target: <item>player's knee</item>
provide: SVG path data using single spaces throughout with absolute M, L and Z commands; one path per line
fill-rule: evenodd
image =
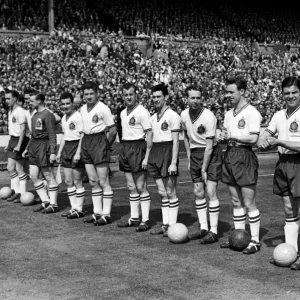
M 90 186 L 94 187 L 98 185 L 98 181 L 94 179 L 89 179 L 89 182 Z
M 145 185 L 144 184 L 142 185 L 137 185 L 136 188 L 137 192 L 140 194 L 144 193 L 145 189 Z
M 73 180 L 69 179 L 66 179 L 64 180 L 66 185 L 68 186 L 66 187 L 73 187 L 74 183 Z
M 162 189 L 158 189 L 158 194 L 162 197 L 167 197 L 167 192 L 166 191 Z
M 175 190 L 173 189 L 167 189 L 166 192 L 167 196 L 169 199 L 173 199 L 175 196 Z
M 78 179 L 74 179 L 74 184 L 77 189 L 80 188 L 82 188 L 82 180 Z
M 205 196 L 204 190 L 201 190 L 197 188 L 196 189 L 195 187 L 193 192 L 196 198 L 199 199 L 203 199 Z
M 236 197 L 232 197 L 232 199 L 231 200 L 234 208 L 238 208 L 242 205 L 241 204 L 240 200 Z
M 16 170 L 14 165 L 12 164 L 7 164 L 7 171 L 10 173 L 14 173 Z

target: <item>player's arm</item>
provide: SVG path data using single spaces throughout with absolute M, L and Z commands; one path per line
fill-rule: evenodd
M 142 167 L 143 169 L 147 169 L 147 165 L 150 152 L 152 148 L 153 142 L 153 133 L 151 129 L 147 131 L 146 132 L 146 140 L 147 146 L 145 155 L 144 159 L 142 163 Z
M 177 163 L 179 151 L 179 130 L 177 131 L 173 131 L 171 132 L 173 144 L 172 151 L 172 159 L 171 164 L 168 169 L 169 174 L 172 175 L 176 174 L 177 170 Z
M 64 134 L 61 139 L 59 149 L 56 156 L 56 160 L 59 164 L 61 159 L 61 154 L 63 149 L 65 145 L 65 143 Z
M 14 148 L 14 152 L 15 151 L 19 152 L 21 148 L 21 146 L 23 142 L 25 135 L 25 123 L 21 124 L 20 125 L 20 134 L 17 146 Z
M 107 138 L 109 143 L 109 147 L 111 147 L 115 140 L 117 133 L 117 129 L 115 125 L 112 126 L 107 129 Z
M 190 157 L 191 153 L 189 140 L 188 135 L 186 130 L 183 130 L 184 144 L 186 150 L 188 161 L 188 169 L 190 169 Z
M 82 140 L 84 135 L 83 131 L 80 135 L 80 138 L 76 152 L 73 158 L 73 160 L 76 164 L 80 159 L 81 151 Z
M 264 149 L 270 146 L 270 144 L 268 142 L 268 138 L 274 135 L 270 132 L 266 130 L 261 134 L 263 135 L 260 135 L 258 141 L 257 140 L 257 145 L 259 148 L 263 148 Z
M 213 145 L 214 137 L 210 138 L 206 138 L 206 145 L 204 153 L 202 168 L 201 169 L 202 177 L 205 183 L 207 182 L 207 173 L 206 173 L 211 157 L 213 149 Z
M 53 163 L 56 161 L 56 148 L 57 144 L 55 128 L 56 123 L 54 115 L 52 113 L 48 113 L 45 115 L 45 119 L 46 129 L 48 134 L 50 147 L 50 162 Z
M 282 140 L 275 138 L 277 137 L 270 136 L 272 137 L 267 137 L 267 141 L 269 146 L 273 147 L 278 146 L 284 147 L 285 148 L 296 152 L 300 152 L 300 142 L 290 141 Z

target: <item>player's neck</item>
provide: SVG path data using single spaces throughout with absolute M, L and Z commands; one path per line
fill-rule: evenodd
M 200 106 L 198 108 L 193 110 L 193 109 L 190 108 L 189 111 L 191 115 L 198 115 L 203 108 L 204 107 Z
M 241 99 L 234 107 L 235 111 L 237 111 L 241 109 L 243 107 L 248 103 L 246 98 L 241 98 Z
M 46 107 L 44 106 L 38 106 L 37 111 L 38 112 L 40 112 L 46 109 Z
M 287 114 L 288 116 L 292 114 L 295 110 L 299 108 L 300 104 L 298 106 L 292 107 L 287 107 Z
M 12 111 L 18 106 L 16 103 L 9 109 Z
M 164 112 L 168 107 L 165 103 L 164 106 L 157 111 L 158 115 L 162 115 Z

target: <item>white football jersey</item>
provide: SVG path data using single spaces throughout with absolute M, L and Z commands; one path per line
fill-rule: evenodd
M 159 118 L 157 113 L 156 113 L 150 118 L 153 134 L 153 142 L 157 143 L 162 142 L 172 141 L 172 132 L 179 132 L 181 131 L 180 126 L 180 116 L 174 111 L 170 108 L 168 107 Z
M 181 113 L 181 121 L 182 127 L 187 133 L 189 140 L 190 147 L 191 149 L 200 147 L 205 148 L 206 146 L 206 139 L 214 139 L 216 131 L 217 120 L 214 114 L 209 110 L 203 107 L 202 109 L 196 118 L 193 119 L 190 114 L 190 109 L 188 108 Z
M 248 103 L 239 110 L 235 112 L 234 108 L 233 108 L 225 114 L 224 127 L 228 130 L 231 135 L 236 136 L 245 136 L 254 134 L 259 136 L 260 132 L 260 126 L 262 118 L 260 114 L 257 109 Z
M 11 111 L 10 109 L 8 113 L 8 117 L 9 135 L 12 136 L 19 137 L 21 132 L 21 125 L 26 124 L 26 118 L 25 111 L 22 107 L 18 106 Z
M 83 105 L 80 110 L 83 122 L 83 132 L 86 134 L 94 134 L 102 132 L 104 132 L 106 128 L 110 128 L 114 126 L 115 126 L 114 120 L 110 110 L 108 106 L 103 103 L 99 101 L 97 102 L 96 102 L 93 108 L 88 112 L 87 108 L 87 104 Z
M 81 115 L 78 111 L 74 111 L 67 119 L 66 113 L 62 118 L 62 128 L 64 135 L 64 140 L 69 141 L 80 140 L 80 135 L 83 131 L 83 124 L 82 120 Z
M 122 111 L 120 117 L 121 117 L 122 133 L 122 140 L 137 140 L 144 139 L 145 137 L 145 132 L 150 131 L 152 130 L 150 120 L 150 113 L 143 106 L 139 105 L 138 104 L 135 108 L 128 113 L 128 109 L 127 108 Z
M 291 115 L 287 116 L 287 110 L 285 109 L 279 111 L 274 114 L 266 130 L 268 132 L 273 136 L 278 134 L 278 139 L 288 141 L 300 142 L 300 105 Z M 293 151 L 280 146 L 279 145 L 278 150 L 281 154 L 294 154 L 299 152 Z

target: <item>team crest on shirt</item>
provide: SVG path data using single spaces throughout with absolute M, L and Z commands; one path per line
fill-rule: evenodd
M 13 115 L 12 122 L 15 123 L 16 123 L 16 119 Z
M 201 124 L 197 129 L 197 133 L 200 134 L 204 134 L 206 130 L 205 126 Z
M 75 128 L 75 123 L 73 122 L 72 121 L 69 125 L 69 129 L 72 130 L 76 129 Z
M 238 125 L 237 125 L 239 129 L 244 129 L 246 124 L 245 120 L 243 119 L 245 118 L 243 118 L 239 120 Z
M 38 118 L 35 125 L 35 129 L 40 130 L 44 129 L 43 128 L 43 124 L 41 118 Z
M 297 132 L 298 130 L 299 125 L 298 124 L 297 120 L 294 120 L 290 125 L 290 129 L 289 127 L 290 132 Z
M 167 131 L 168 129 L 168 123 L 165 121 L 164 121 L 161 126 L 161 128 L 163 131 Z
M 130 126 L 134 126 L 136 122 L 135 117 L 134 116 L 130 118 L 129 123 Z
M 98 123 L 99 119 L 99 118 L 97 114 L 95 114 L 92 119 L 93 124 L 94 123 Z

